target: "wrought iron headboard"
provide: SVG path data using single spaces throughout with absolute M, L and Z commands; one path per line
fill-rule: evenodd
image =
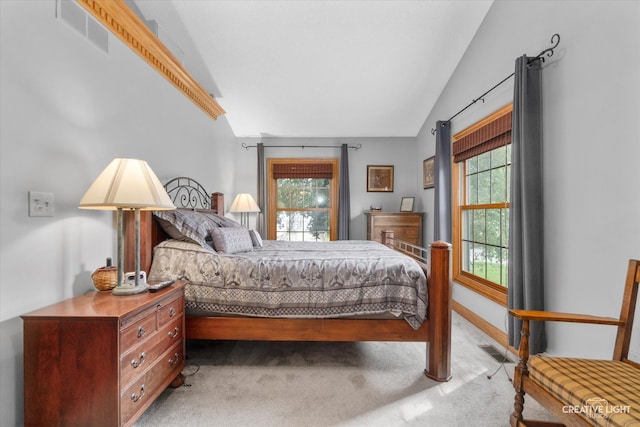
M 167 182 L 164 187 L 175 206 L 181 208 L 204 209 L 211 209 L 211 200 L 210 196 L 202 185 L 195 180 L 187 177 L 177 177 Z

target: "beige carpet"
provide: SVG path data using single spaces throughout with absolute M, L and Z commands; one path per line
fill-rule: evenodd
M 293 426 L 507 426 L 513 403 L 513 388 L 508 376 L 513 374 L 514 363 L 505 363 L 503 367 L 479 345 L 498 345 L 462 318 L 454 313 L 452 341 L 452 380 L 443 384 L 430 380 L 423 375 L 426 357 L 426 345 L 417 343 L 308 343 L 220 342 L 194 341 L 187 344 L 188 361 L 186 386 L 166 390 L 135 424 L 139 427 L 176 426 L 276 426 L 280 427 Z M 527 398 L 525 415 L 545 419 L 553 419 L 533 400 Z M 491 380 L 486 377 L 495 372 Z

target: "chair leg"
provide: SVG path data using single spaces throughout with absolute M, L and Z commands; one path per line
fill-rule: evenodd
M 523 420 L 524 398 L 524 393 L 521 389 L 521 387 L 517 388 L 521 390 L 517 390 L 514 399 L 514 410 L 510 417 L 510 425 L 513 427 L 518 427 Z
M 519 350 L 519 361 L 515 368 L 514 373 L 513 383 L 516 393 L 514 399 L 514 410 L 510 418 L 510 423 L 512 427 L 517 427 L 522 424 L 523 420 L 524 400 L 523 380 L 528 374 L 529 343 L 529 320 L 523 320 L 521 332 L 521 340 Z

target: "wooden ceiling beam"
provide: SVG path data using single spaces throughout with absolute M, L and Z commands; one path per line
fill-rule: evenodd
M 146 25 L 126 4 L 123 0 L 76 0 L 79 4 L 158 72 L 214 120 L 225 112 L 216 101 L 191 75 Z

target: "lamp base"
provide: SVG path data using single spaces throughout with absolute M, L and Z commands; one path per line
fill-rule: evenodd
M 133 284 L 125 284 L 116 286 L 112 291 L 112 294 L 120 296 L 125 295 L 130 295 L 142 293 L 148 291 L 149 285 L 145 283 L 142 283 L 137 286 Z

